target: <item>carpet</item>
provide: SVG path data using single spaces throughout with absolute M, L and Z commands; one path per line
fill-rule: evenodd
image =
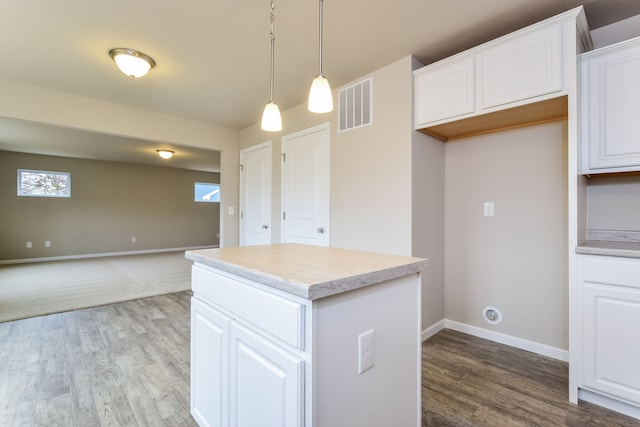
M 0 265 L 0 322 L 8 321 L 90 307 L 158 295 L 173 293 L 191 289 L 191 268 L 192 262 L 184 258 L 184 251 L 153 254 L 133 255 L 73 260 L 4 265 Z

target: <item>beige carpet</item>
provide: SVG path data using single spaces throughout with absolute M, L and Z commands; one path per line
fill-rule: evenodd
M 190 273 L 191 261 L 184 259 L 184 251 L 166 253 L 110 257 L 76 260 L 4 265 L 0 265 L 0 322 L 89 307 L 140 298 L 189 290 L 191 288 Z

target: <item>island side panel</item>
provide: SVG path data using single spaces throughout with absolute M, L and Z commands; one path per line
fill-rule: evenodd
M 381 426 L 421 426 L 421 297 L 420 272 L 378 284 L 315 301 L 314 332 L 314 388 L 316 395 L 314 402 L 314 427 L 326 427 L 354 425 Z M 375 366 L 358 374 L 358 336 L 372 329 L 375 331 Z

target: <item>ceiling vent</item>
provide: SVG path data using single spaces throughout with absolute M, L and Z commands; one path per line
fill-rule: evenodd
M 339 132 L 345 131 L 372 124 L 372 77 L 352 85 L 341 89 L 338 94 L 339 100 Z

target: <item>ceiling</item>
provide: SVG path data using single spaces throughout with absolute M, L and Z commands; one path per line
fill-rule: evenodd
M 262 110 L 269 96 L 269 0 L 193 0 L 186 2 L 147 0 L 114 0 L 97 2 L 82 0 L 0 0 L 0 79 L 200 120 L 240 129 L 259 121 Z M 427 64 L 582 4 L 593 29 L 640 13 L 640 0 L 397 0 L 390 2 L 363 0 L 326 0 L 324 6 L 324 73 L 335 88 L 410 54 Z M 276 63 L 274 99 L 283 110 L 304 102 L 312 79 L 318 71 L 318 2 L 314 0 L 275 0 Z M 153 57 L 157 65 L 145 78 L 133 80 L 118 71 L 107 52 L 113 47 L 127 47 L 142 51 Z M 39 135 L 18 136 L 18 127 L 24 133 L 37 124 L 25 122 L 10 126 L 7 119 L 0 121 L 0 149 L 15 151 L 16 138 L 23 138 L 21 146 L 26 148 L 28 139 L 34 145 Z M 158 148 L 156 143 L 112 138 L 107 143 L 118 144 L 124 150 L 132 144 L 138 149 L 124 158 L 135 159 L 138 152 Z M 47 128 L 47 137 L 59 129 L 71 145 L 77 130 Z M 88 135 L 79 133 L 85 151 L 101 144 L 86 144 Z M 56 144 L 39 142 L 54 153 Z M 82 151 L 76 143 L 76 153 Z

